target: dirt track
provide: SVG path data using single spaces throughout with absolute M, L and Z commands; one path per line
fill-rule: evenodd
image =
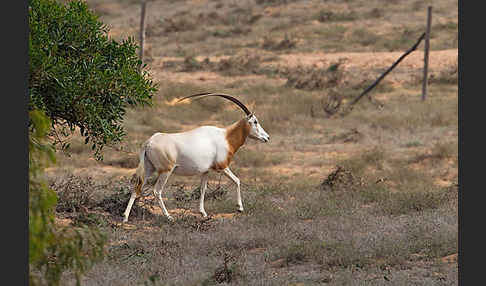
M 393 64 L 404 52 L 400 51 L 398 52 L 387 52 L 321 53 L 296 53 L 279 55 L 278 60 L 262 64 L 273 66 L 292 68 L 300 66 L 306 66 L 323 67 L 339 61 L 343 62 L 341 66 L 345 72 L 360 72 L 376 74 L 380 73 Z M 257 80 L 260 76 L 255 75 L 250 75 L 226 77 L 214 72 L 206 71 L 196 71 L 191 73 L 167 71 L 164 66 L 164 62 L 169 61 L 173 61 L 177 59 L 172 57 L 156 57 L 150 65 L 155 77 L 160 80 L 164 79 L 183 83 L 188 82 L 194 82 L 195 79 L 208 84 L 218 84 L 232 82 L 243 79 L 248 80 Z M 387 77 L 388 80 L 395 82 L 407 81 L 418 72 L 423 69 L 424 56 L 421 44 L 418 49 L 407 56 Z M 458 56 L 458 49 L 448 49 L 450 50 L 431 51 L 429 55 L 429 69 L 430 73 L 441 71 L 450 67 L 457 66 Z M 212 62 L 217 62 L 223 59 L 229 58 L 227 55 L 223 57 L 214 57 L 208 58 Z M 203 61 L 205 57 L 195 57 L 199 61 Z M 284 80 L 273 79 L 277 83 Z

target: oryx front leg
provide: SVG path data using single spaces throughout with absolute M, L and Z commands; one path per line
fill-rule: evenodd
M 229 168 L 230 167 L 228 167 L 223 170 L 223 171 L 225 175 L 229 178 L 236 184 L 237 189 L 237 202 L 238 210 L 239 212 L 243 212 L 244 209 L 243 208 L 241 196 L 240 187 L 240 182 L 239 178 L 235 176 Z
M 175 167 L 170 170 L 170 171 L 165 173 L 161 173 L 158 178 L 154 188 L 154 195 L 159 198 L 158 199 L 159 204 L 164 214 L 170 221 L 171 221 L 175 220 L 173 218 L 168 212 L 163 201 L 162 197 L 162 193 L 170 175 L 171 175 Z
M 207 186 L 208 178 L 208 174 L 207 172 L 203 174 L 202 173 L 201 179 L 200 192 L 201 190 L 200 197 L 199 211 L 203 217 L 207 217 L 207 213 L 205 212 L 204 205 L 204 199 L 205 193 Z

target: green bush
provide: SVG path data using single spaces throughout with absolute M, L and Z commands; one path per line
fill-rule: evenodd
M 65 137 L 74 133 L 77 126 L 86 143 L 90 142 L 97 158 L 102 159 L 100 152 L 104 145 L 120 142 L 125 133 L 121 124 L 127 107 L 132 106 L 150 104 L 156 87 L 145 70 L 141 69 L 141 63 L 136 53 L 137 45 L 132 38 L 118 42 L 107 37 L 108 29 L 88 7 L 84 1 L 70 1 L 65 5 L 52 0 L 31 0 L 29 7 L 29 110 L 40 109 L 52 120 L 54 143 L 66 149 L 70 146 Z
M 46 115 L 40 111 L 36 110 L 29 112 L 29 131 L 29 285 L 59 285 L 62 273 L 66 270 L 71 269 L 79 285 L 80 275 L 96 262 L 103 258 L 104 254 L 103 246 L 106 240 L 105 235 L 96 229 L 88 228 L 77 229 L 65 228 L 58 228 L 55 224 L 55 212 L 57 201 L 56 193 L 47 187 L 47 183 L 42 175 L 43 169 L 55 161 L 52 145 L 46 143 L 46 136 L 49 130 L 50 122 Z
M 83 1 L 75 0 L 62 4 L 54 0 L 30 0 L 29 5 L 29 119 L 28 123 L 29 139 L 29 285 L 59 285 L 64 271 L 70 270 L 79 286 L 81 275 L 95 263 L 104 257 L 104 245 L 107 237 L 96 227 L 84 227 L 80 228 L 60 227 L 55 224 L 55 212 L 58 201 L 56 193 L 49 188 L 43 173 L 46 167 L 55 162 L 54 146 L 60 143 L 63 150 L 69 148 L 68 137 L 78 128 L 86 143 L 91 142 L 97 159 L 102 159 L 101 150 L 105 145 L 120 142 L 124 134 L 121 123 L 127 107 L 132 106 L 150 104 L 156 87 L 143 67 L 136 54 L 137 46 L 131 38 L 120 42 L 108 39 L 106 27 Z M 97 224 L 97 218 L 87 217 L 84 222 Z

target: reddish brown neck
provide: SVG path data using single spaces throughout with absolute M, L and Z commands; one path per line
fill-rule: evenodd
M 229 153 L 234 154 L 245 142 L 250 132 L 250 125 L 245 117 L 231 125 L 226 128 L 226 139 L 228 143 L 229 147 Z

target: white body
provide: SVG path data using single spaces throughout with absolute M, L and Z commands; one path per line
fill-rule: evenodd
M 268 142 L 269 136 L 259 124 L 257 118 L 251 114 L 246 117 L 225 128 L 220 128 L 212 126 L 202 126 L 186 132 L 176 133 L 155 133 L 144 143 L 140 155 L 140 163 L 137 169 L 138 183 L 131 196 L 124 214 L 124 222 L 128 221 L 129 214 L 134 201 L 140 193 L 147 178 L 155 172 L 159 174 L 153 193 L 158 197 L 160 206 L 167 217 L 172 220 L 162 200 L 161 194 L 169 176 L 173 173 L 177 175 L 188 176 L 201 175 L 201 194 L 199 211 L 205 218 L 207 215 L 204 209 L 204 196 L 207 185 L 208 174 L 209 170 L 221 171 L 237 185 L 237 199 L 238 211 L 243 211 L 240 189 L 240 181 L 231 171 L 228 166 L 234 154 L 245 142 L 248 137 Z
M 227 159 L 228 147 L 225 140 L 225 129 L 219 128 L 212 126 L 203 126 L 187 132 L 179 133 L 156 133 L 146 142 L 146 152 L 152 153 L 156 158 L 162 151 L 159 146 L 170 146 L 170 155 L 174 161 L 175 167 L 173 173 L 177 175 L 188 176 L 199 175 L 209 171 L 215 162 L 221 162 Z

